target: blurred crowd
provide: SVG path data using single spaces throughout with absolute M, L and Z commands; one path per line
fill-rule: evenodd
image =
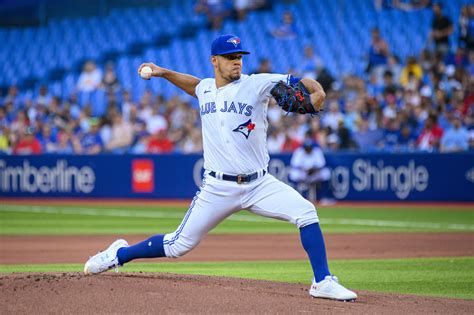
M 372 41 L 367 52 L 367 68 L 364 76 L 347 75 L 339 78 L 327 71 L 322 60 L 315 53 L 312 46 L 307 46 L 297 69 L 289 69 L 290 73 L 298 77 L 312 77 L 322 84 L 327 94 L 324 113 L 318 117 L 285 113 L 271 100 L 268 111 L 268 148 L 270 153 L 293 152 L 307 140 L 313 140 L 325 151 L 345 150 L 399 152 L 453 152 L 474 150 L 474 5 L 464 7 L 458 20 L 459 38 L 452 38 L 454 23 L 444 15 L 441 5 L 434 5 L 432 29 L 426 48 L 419 56 L 411 56 L 402 61 L 392 51 L 377 29 L 372 29 Z M 180 95 L 167 99 L 147 91 L 138 99 L 132 99 L 130 91 L 124 90 L 115 74 L 114 66 L 108 63 L 102 70 L 91 61 L 86 63 L 77 83 L 76 90 L 66 100 L 54 95 L 44 85 L 35 99 L 21 97 L 17 87 L 12 86 L 5 97 L 0 100 L 0 152 L 11 154 L 59 153 L 64 154 L 131 153 L 202 153 L 202 141 L 197 103 Z M 90 92 L 102 88 L 108 94 L 106 115 L 93 117 L 90 103 L 81 107 L 77 96 L 79 92 Z M 272 33 L 275 37 L 298 36 L 290 27 L 281 27 Z M 270 59 L 262 59 L 259 67 L 251 73 L 273 72 Z M 291 12 L 284 12 L 283 23 L 292 24 Z
M 210 29 L 219 30 L 222 26 L 222 24 L 225 19 L 232 18 L 238 20 L 244 20 L 249 11 L 271 8 L 271 1 L 265 0 L 196 0 L 195 12 L 198 14 L 202 14 L 206 16 L 208 22 L 208 26 Z
M 148 91 L 143 94 L 140 100 L 133 101 L 128 91 L 109 92 L 107 112 L 100 117 L 93 117 L 90 103 L 80 107 L 76 93 L 72 93 L 68 99 L 62 99 L 49 93 L 45 85 L 36 99 L 20 99 L 16 87 L 11 87 L 0 109 L 0 123 L 2 127 L 0 135 L 0 151 L 7 153 L 20 154 L 56 153 L 65 154 L 131 153 L 135 154 L 179 152 L 183 153 L 202 152 L 199 112 L 190 103 L 177 96 L 167 100 Z M 103 82 L 97 88 L 107 88 Z M 81 76 L 78 83 L 78 88 L 83 81 Z

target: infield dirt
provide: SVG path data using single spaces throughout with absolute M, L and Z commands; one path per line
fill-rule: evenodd
M 336 313 L 373 314 L 413 314 L 417 313 L 464 314 L 471 314 L 474 307 L 474 301 L 393 294 L 387 294 L 358 291 L 359 297 L 356 302 L 341 302 L 310 298 L 307 291 L 309 287 L 301 285 L 263 281 L 202 276 L 189 276 L 165 274 L 140 274 L 110 273 L 93 276 L 86 276 L 76 273 L 54 274 L 16 274 L 0 276 L 0 289 L 1 295 L 0 308 L 3 314 L 176 314 L 188 313 L 197 314 L 227 314 L 231 313 L 250 314 Z
M 327 250 L 329 259 L 365 259 L 388 258 L 426 257 L 474 256 L 474 233 L 388 233 L 346 234 L 333 234 L 327 233 L 325 237 Z M 0 264 L 35 264 L 68 263 L 84 263 L 88 257 L 104 249 L 117 238 L 124 237 L 131 245 L 148 237 L 144 235 L 133 235 L 125 236 L 109 235 L 107 236 L 0 236 L 1 249 L 0 254 Z M 256 234 L 252 235 L 209 235 L 189 254 L 179 259 L 181 261 L 240 261 L 263 260 L 295 260 L 308 259 L 297 234 Z M 167 259 L 137 260 L 143 262 L 150 262 L 171 261 Z

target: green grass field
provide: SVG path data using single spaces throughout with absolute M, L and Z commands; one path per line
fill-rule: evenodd
M 46 206 L 16 205 L 0 205 L 0 235 L 69 235 L 130 234 L 154 234 L 161 231 L 173 231 L 179 224 L 188 208 L 182 207 L 111 205 L 50 205 Z M 333 273 L 338 275 L 348 287 L 358 290 L 365 290 L 474 299 L 474 257 L 458 257 L 454 258 L 436 258 L 357 260 L 331 260 L 330 266 Z M 375 207 L 320 208 L 318 211 L 325 233 L 426 232 L 470 232 L 474 234 L 474 209 L 440 208 L 433 209 L 429 207 L 412 209 L 401 206 L 382 209 Z M 249 278 L 310 284 L 311 275 L 310 267 L 307 261 L 228 262 L 195 263 L 179 262 L 146 263 L 136 263 L 125 266 L 122 270 L 126 272 L 138 271 L 212 275 Z M 247 212 L 239 212 L 222 223 L 211 233 L 297 233 L 297 229 L 289 224 L 259 217 Z M 0 265 L 0 273 L 18 272 L 80 272 L 83 265 Z
M 42 206 L 20 205 L 0 205 L 0 234 L 16 235 L 83 234 L 148 234 L 160 231 L 172 231 L 179 225 L 187 210 L 185 207 L 129 206 L 96 205 L 92 206 L 56 205 Z M 317 210 L 325 233 L 335 232 L 342 233 L 385 232 L 474 232 L 474 208 L 471 210 L 451 208 L 435 209 L 429 207 L 412 209 L 402 206 L 383 209 L 371 207 L 365 208 L 322 208 Z M 296 228 L 290 224 L 257 216 L 246 211 L 241 211 L 220 224 L 212 233 L 297 233 Z

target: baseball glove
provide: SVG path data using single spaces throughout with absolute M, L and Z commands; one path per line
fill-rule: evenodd
M 309 92 L 301 81 L 297 82 L 294 86 L 289 85 L 282 81 L 279 81 L 270 91 L 270 93 L 275 99 L 278 105 L 285 111 L 289 113 L 294 112 L 301 114 L 308 114 L 315 115 L 319 114 L 321 110 L 316 109 L 311 102 Z

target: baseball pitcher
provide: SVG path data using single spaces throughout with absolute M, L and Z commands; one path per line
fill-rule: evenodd
M 155 235 L 140 243 L 131 246 L 124 240 L 117 240 L 106 249 L 88 260 L 84 268 L 85 274 L 97 274 L 122 265 L 136 258 L 168 257 L 175 258 L 181 257 L 197 246 L 204 235 L 226 218 L 236 212 L 245 209 L 259 215 L 286 221 L 294 224 L 299 228 L 302 244 L 308 255 L 314 274 L 314 279 L 309 291 L 310 296 L 340 300 L 355 300 L 358 295 L 339 284 L 337 278 L 330 273 L 327 262 L 325 244 L 314 205 L 302 197 L 296 190 L 273 177 L 267 170 L 269 159 L 266 143 L 267 133 L 267 108 L 270 98 L 274 97 L 283 111 L 314 115 L 318 114 L 326 96 L 319 83 L 311 79 L 300 80 L 289 75 L 277 74 L 262 74 L 248 75 L 242 74 L 242 58 L 250 52 L 243 50 L 240 38 L 234 35 L 221 35 L 212 42 L 210 60 L 214 70 L 214 78 L 201 79 L 187 74 L 180 73 L 149 63 L 142 64 L 137 71 L 146 79 L 153 77 L 164 78 L 199 100 L 204 150 L 204 177 L 200 189 L 192 200 L 190 207 L 179 227 L 172 233 Z

